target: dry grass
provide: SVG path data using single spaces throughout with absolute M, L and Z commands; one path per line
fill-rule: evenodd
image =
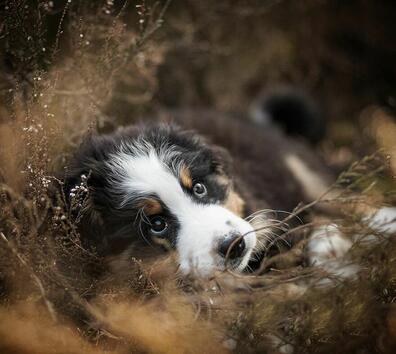
M 212 59 L 217 63 L 232 54 L 224 67 L 225 73 L 234 71 L 239 57 L 250 68 L 248 58 L 254 50 L 255 44 L 244 55 L 241 41 L 232 48 L 223 23 L 207 34 L 207 22 L 214 18 L 219 21 L 224 10 L 231 19 L 242 18 L 245 23 L 276 8 L 278 2 L 239 4 L 235 13 L 218 4 L 203 17 L 204 9 L 196 4 L 186 8 L 176 4 L 169 15 L 169 28 L 160 28 L 167 15 L 168 2 L 143 2 L 135 7 L 127 2 L 121 4 L 74 1 L 52 7 L 49 2 L 11 1 L 1 32 L 4 63 L 11 60 L 13 68 L 3 67 L 1 96 L 5 103 L 0 109 L 0 351 L 6 353 L 27 353 L 226 352 L 234 349 L 238 352 L 278 352 L 291 343 L 297 353 L 360 352 L 394 352 L 396 345 L 396 243 L 389 237 L 374 246 L 356 244 L 350 253 L 353 261 L 363 266 L 358 281 L 335 279 L 331 286 L 323 287 L 317 285 L 327 275 L 320 271 L 295 265 L 304 260 L 303 242 L 291 251 L 266 261 L 265 269 L 274 268 L 269 272 L 249 276 L 221 273 L 206 284 L 175 277 L 175 265 L 171 256 L 148 265 L 129 258 L 130 272 L 97 279 L 89 276 L 93 268 L 102 268 L 101 260 L 82 247 L 76 227 L 78 217 L 66 205 L 61 190 L 61 176 L 69 156 L 83 135 L 91 130 L 108 131 L 119 124 L 132 122 L 143 113 L 154 110 L 161 101 L 169 102 L 170 97 L 161 97 L 161 91 L 168 79 L 161 70 L 171 67 L 176 79 L 186 83 L 182 104 L 214 102 L 217 107 L 226 108 L 243 89 L 255 70 L 235 75 L 235 87 L 222 91 L 221 72 L 212 68 L 205 73 L 205 83 L 198 80 L 202 63 L 191 62 L 197 72 L 178 71 L 180 57 L 173 58 L 175 53 L 186 48 L 189 55 L 196 49 L 198 58 Z M 363 206 L 395 203 L 394 184 L 391 177 L 396 173 L 394 165 L 395 124 L 385 109 L 377 108 L 363 111 L 362 118 L 373 126 L 364 136 L 368 149 L 385 148 L 385 160 L 380 153 L 367 157 L 342 174 L 335 185 L 341 193 L 337 198 L 325 196 L 314 203 L 335 205 L 342 211 L 338 221 L 348 235 L 370 232 L 362 223 L 359 213 Z M 269 38 L 269 56 L 258 61 L 271 67 L 280 53 L 285 56 L 280 67 L 290 65 L 293 49 L 281 32 L 274 29 Z M 335 166 L 344 166 L 355 157 L 351 144 L 338 149 L 329 138 L 323 147 L 325 158 Z M 201 15 L 202 20 L 182 20 L 188 9 Z M 266 81 L 271 83 L 282 77 L 282 67 L 279 71 Z M 312 206 L 298 206 L 295 211 L 309 210 Z M 56 25 L 46 22 L 55 18 Z

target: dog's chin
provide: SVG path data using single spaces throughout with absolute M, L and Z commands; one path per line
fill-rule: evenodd
M 207 279 L 215 276 L 228 270 L 230 271 L 239 273 L 245 270 L 250 260 L 253 250 L 254 249 L 250 249 L 246 251 L 243 257 L 233 260 L 226 262 L 222 260 L 218 262 L 202 263 L 193 267 L 192 266 L 184 267 L 180 268 L 182 272 L 185 276 L 190 276 L 198 278 Z

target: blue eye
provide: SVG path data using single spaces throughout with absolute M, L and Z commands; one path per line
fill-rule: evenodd
M 205 185 L 201 183 L 195 183 L 193 187 L 193 192 L 197 197 L 201 198 L 207 194 L 207 190 Z
M 155 235 L 162 235 L 167 230 L 168 226 L 168 224 L 164 218 L 160 216 L 153 216 L 155 217 L 151 218 L 150 223 L 151 224 L 150 231 Z

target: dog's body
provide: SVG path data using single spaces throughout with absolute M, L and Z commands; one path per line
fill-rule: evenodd
M 214 111 L 180 110 L 173 112 L 163 113 L 162 121 L 175 122 L 186 129 L 191 129 L 208 138 L 210 142 L 227 149 L 232 159 L 233 175 L 237 188 L 245 203 L 246 207 L 244 211 L 246 215 L 261 209 L 291 211 L 301 202 L 307 202 L 315 199 L 326 190 L 332 179 L 332 174 L 315 152 L 315 148 L 306 141 L 303 136 L 295 137 L 288 135 L 275 124 L 263 126 L 251 121 L 246 115 L 234 116 Z
M 104 256 L 114 256 L 127 253 L 141 259 L 145 254 L 155 254 L 161 247 L 177 249 L 182 273 L 197 273 L 204 276 L 225 268 L 227 263 L 237 270 L 243 270 L 251 259 L 258 242 L 265 247 L 268 239 L 262 240 L 271 223 L 262 217 L 259 226 L 252 217 L 250 224 L 245 218 L 258 210 L 273 210 L 282 217 L 282 212 L 289 212 L 301 202 L 309 202 L 324 192 L 328 185 L 329 177 L 328 171 L 312 151 L 312 147 L 298 139 L 287 136 L 275 126 L 264 127 L 245 118 L 233 117 L 213 111 L 181 110 L 162 114 L 151 122 L 147 118 L 144 124 L 123 128 L 112 134 L 88 137 L 78 151 L 66 178 L 65 192 L 73 199 L 75 187 L 86 180 L 88 191 L 83 207 L 80 228 L 84 240 Z

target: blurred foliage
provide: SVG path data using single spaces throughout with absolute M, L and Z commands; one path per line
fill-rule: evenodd
M 145 1 L 136 4 L 130 1 L 47 1 L 15 0 L 7 2 L 2 8 L 0 60 L 1 76 L 0 92 L 2 101 L 10 107 L 16 89 L 25 96 L 41 83 L 34 81 L 43 72 L 67 69 L 74 72 L 81 82 L 78 88 L 69 89 L 66 83 L 60 83 L 59 93 L 90 95 L 92 105 L 100 108 L 100 125 L 105 129 L 139 120 L 142 114 L 157 111 L 160 107 L 209 106 L 232 112 L 246 111 L 250 103 L 262 90 L 283 85 L 291 85 L 305 90 L 321 105 L 323 115 L 329 120 L 329 144 L 348 149 L 351 156 L 341 168 L 358 156 L 363 156 L 375 147 L 366 148 L 371 137 L 363 129 L 369 124 L 360 117 L 367 107 L 375 105 L 387 108 L 391 113 L 395 110 L 396 94 L 394 83 L 396 78 L 394 36 L 396 3 L 389 0 L 374 1 L 364 0 L 305 0 L 299 1 L 275 0 L 169 1 Z M 0 120 L 7 120 L 7 111 L 0 112 Z
M 319 149 L 328 164 L 340 170 L 357 158 L 379 148 L 386 150 L 385 164 L 381 158 L 381 175 L 375 174 L 378 164 L 352 169 L 342 176 L 371 193 L 372 180 L 379 181 L 380 190 L 391 190 L 395 168 L 395 87 L 396 77 L 394 36 L 396 29 L 394 1 L 342 0 L 287 0 L 156 1 L 8 0 L 0 4 L 0 245 L 0 352 L 49 353 L 56 347 L 61 352 L 175 352 L 220 352 L 235 348 L 245 352 L 277 352 L 279 346 L 285 351 L 289 342 L 300 352 L 392 352 L 396 346 L 395 297 L 395 244 L 389 239 L 372 248 L 355 248 L 352 259 L 364 267 L 359 282 L 338 282 L 330 288 L 307 288 L 305 280 L 320 281 L 323 275 L 297 267 L 277 271 L 265 276 L 245 277 L 222 274 L 210 284 L 195 284 L 178 280 L 172 260 L 143 266 L 137 259 L 129 259 L 130 272 L 93 281 L 87 275 L 101 269 L 102 264 L 81 245 L 73 213 L 67 208 L 59 179 L 69 156 L 84 134 L 93 130 L 107 131 L 139 120 L 164 108 L 209 106 L 234 113 L 247 111 L 251 100 L 263 91 L 281 85 L 290 85 L 305 89 L 320 105 L 330 125 L 327 137 Z M 347 213 L 342 222 L 354 232 L 360 219 Z M 394 201 L 395 196 L 383 196 L 376 190 L 375 199 Z M 291 258 L 302 258 L 297 251 Z

